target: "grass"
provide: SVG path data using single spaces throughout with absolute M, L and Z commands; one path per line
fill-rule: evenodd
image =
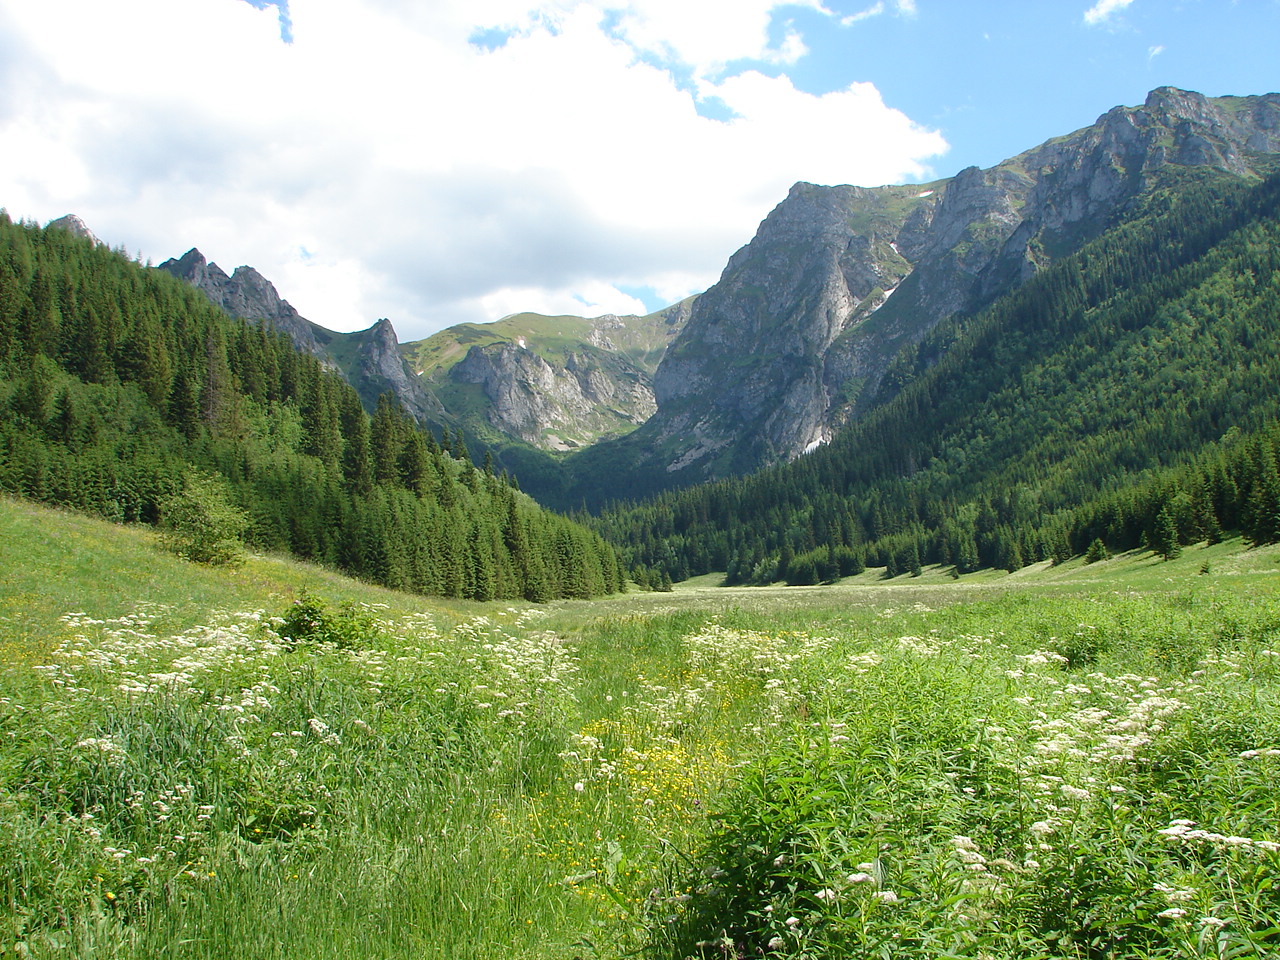
M 0 956 L 184 957 L 976 957 L 1271 957 L 1280 949 L 1280 792 L 1280 607 L 1276 549 L 1245 550 L 1239 542 L 1193 547 L 1168 564 L 1142 554 L 953 580 L 944 569 L 885 581 L 877 570 L 826 588 L 725 589 L 706 577 L 673 591 L 536 607 L 450 603 L 392 593 L 278 558 L 256 557 L 234 572 L 193 566 L 161 551 L 150 533 L 10 501 L 0 501 L 0 861 Z M 304 593 L 327 606 L 341 644 L 282 638 L 283 616 Z

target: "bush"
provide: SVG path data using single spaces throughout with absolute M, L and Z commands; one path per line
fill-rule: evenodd
M 230 502 L 230 492 L 225 482 L 219 477 L 193 471 L 184 476 L 182 488 L 160 503 L 160 524 L 166 545 L 181 557 L 194 562 L 223 566 L 238 566 L 244 559 L 243 536 L 249 522 L 247 514 Z
M 327 643 L 346 650 L 368 646 L 370 640 L 382 636 L 382 631 L 375 617 L 351 604 L 343 604 L 334 612 L 321 600 L 304 591 L 298 600 L 294 602 L 286 613 L 277 631 L 281 638 L 293 645 L 300 643 Z

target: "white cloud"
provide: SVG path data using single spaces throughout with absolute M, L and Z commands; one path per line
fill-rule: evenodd
M 242 262 L 254 265 L 307 317 L 333 329 L 355 329 L 389 316 L 403 339 L 417 338 L 452 322 L 489 320 L 509 311 L 630 312 L 641 308 L 629 289 L 650 288 L 672 301 L 714 283 L 727 259 L 795 180 L 873 184 L 929 176 L 926 161 L 946 149 L 942 138 L 888 107 L 869 83 L 817 96 L 752 70 L 724 76 L 723 64 L 744 58 L 785 63 L 803 55 L 803 38 L 792 29 L 771 46 L 768 25 L 779 0 L 560 0 L 530 1 L 309 0 L 291 5 L 293 44 L 282 44 L 276 8 L 260 10 L 238 0 L 40 0 L 0 0 L 0 53 L 21 57 L 21 68 L 0 66 L 0 137 L 6 145 L 0 200 L 12 215 L 45 219 L 76 212 L 103 238 L 160 261 L 195 245 L 229 271 Z M 514 31 L 503 46 L 487 51 L 467 42 L 483 27 Z M 719 97 L 735 117 L 722 123 L 697 114 L 697 97 Z M 694 78 L 691 87 L 677 82 L 667 65 L 677 60 Z
M 861 21 L 876 17 L 883 14 L 886 8 L 884 2 L 878 2 L 865 9 L 850 15 L 845 16 L 841 21 L 841 25 L 849 26 Z
M 1163 45 L 1155 45 L 1148 48 L 1148 60 L 1150 61 L 1164 52 L 1165 48 Z
M 1086 11 L 1083 18 L 1085 23 L 1091 26 L 1106 22 L 1115 14 L 1123 10 L 1132 4 L 1133 0 L 1098 0 L 1092 7 Z
M 841 18 L 840 23 L 844 26 L 851 26 L 859 22 L 880 16 L 886 12 L 887 8 L 886 3 L 881 0 L 877 0 L 877 2 L 862 10 Z M 895 0 L 894 6 L 898 15 L 909 18 L 917 15 L 915 0 Z
M 791 63 L 794 59 L 796 38 L 790 33 L 781 48 L 773 47 L 769 39 L 769 27 L 775 9 L 782 6 L 803 7 L 826 12 L 820 0 L 641 0 L 604 0 L 602 5 L 620 14 L 618 34 L 638 49 L 689 65 L 699 77 L 714 74 L 732 60 L 749 59 Z

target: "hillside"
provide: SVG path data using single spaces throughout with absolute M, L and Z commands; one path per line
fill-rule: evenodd
M 422 341 L 399 343 L 392 323 L 384 318 L 366 330 L 349 333 L 334 332 L 304 319 L 253 267 L 240 266 L 230 275 L 193 248 L 181 257 L 163 262 L 159 268 L 193 285 L 234 317 L 256 321 L 287 334 L 296 346 L 342 374 L 372 413 L 378 397 L 389 389 L 424 428 L 463 430 L 475 448 L 491 449 L 502 460 L 504 448 L 514 444 L 555 452 L 579 449 L 604 438 L 626 434 L 654 413 L 652 378 L 658 364 L 687 317 L 691 300 L 647 316 L 553 317 L 522 313 L 488 324 L 463 324 L 445 329 Z
M 216 503 L 221 515 L 256 548 L 290 552 L 390 586 L 451 597 L 539 599 L 610 592 L 623 586 L 615 554 L 594 533 L 547 512 L 490 469 L 476 469 L 456 435 L 447 450 L 420 428 L 388 393 L 368 415 L 354 389 L 312 354 L 299 352 L 283 333 L 230 317 L 190 286 L 66 230 L 0 219 L 0 490 L 126 522 L 162 523 L 195 501 Z
M 626 484 L 610 486 L 613 496 L 637 496 L 710 478 L 743 475 L 830 442 L 844 423 L 869 415 L 883 400 L 881 388 L 895 358 L 949 318 L 973 315 L 1135 213 L 1153 192 L 1195 170 L 1215 171 L 1248 185 L 1275 168 L 1280 144 L 1280 95 L 1213 99 L 1171 88 L 1160 88 L 1138 108 L 1116 107 L 1091 126 L 1048 142 L 986 170 L 972 168 L 931 184 L 869 188 L 797 184 L 761 225 L 754 239 L 731 259 L 718 283 L 697 299 L 687 323 L 654 376 L 657 413 L 641 429 L 618 441 L 589 450 L 573 465 L 580 482 L 575 494 L 590 498 L 596 478 L 624 472 Z
M 422 427 L 437 430 L 444 426 L 456 426 L 433 395 L 421 385 L 400 356 L 397 337 L 389 321 L 383 318 L 366 330 L 341 334 L 310 322 L 277 293 L 275 286 L 252 267 L 240 266 L 229 276 L 215 263 L 210 263 L 195 247 L 179 258 L 167 260 L 157 268 L 189 283 L 233 317 L 258 322 L 287 335 L 297 348 L 337 371 L 355 388 L 367 411 L 373 412 L 379 396 L 390 389 Z
M 466 324 L 450 327 L 420 342 L 403 344 L 401 348 L 415 371 L 468 434 L 500 447 L 514 440 L 553 452 L 580 449 L 603 438 L 627 433 L 654 413 L 652 376 L 672 339 L 679 333 L 690 307 L 687 301 L 648 316 L 550 317 L 525 313 L 487 324 Z
M 919 345 L 902 350 L 885 372 L 880 405 L 810 455 L 747 478 L 707 485 L 606 514 L 599 525 L 638 565 L 662 570 L 672 578 L 727 569 L 731 580 L 814 582 L 869 565 L 904 570 L 935 562 L 966 570 L 985 565 L 1016 569 L 1026 563 L 1081 554 L 1096 540 L 1112 550 L 1149 546 L 1168 554 L 1187 544 L 1236 529 L 1258 543 L 1280 540 L 1280 481 L 1277 476 L 1280 358 L 1280 177 L 1254 185 L 1229 174 L 1194 168 L 1164 183 L 1125 221 L 1043 271 L 981 314 L 940 324 Z
M 422 425 L 463 430 L 474 457 L 488 452 L 540 501 L 564 508 L 599 508 L 610 498 L 639 497 L 785 462 L 832 441 L 844 425 L 869 415 L 895 393 L 895 358 L 918 345 L 940 324 L 983 311 L 1030 279 L 1138 213 L 1155 191 L 1177 188 L 1191 171 L 1213 171 L 1248 185 L 1276 169 L 1280 155 L 1280 95 L 1212 98 L 1166 86 L 1152 91 L 1142 105 L 1110 109 L 1090 126 L 1049 140 L 987 170 L 972 168 L 928 184 L 863 187 L 798 183 L 726 266 L 718 283 L 699 296 L 647 317 L 542 317 L 524 313 L 489 324 L 463 324 L 416 343 L 397 345 L 389 320 L 355 334 L 333 334 L 299 318 L 256 271 L 243 266 L 229 277 L 194 251 L 163 266 L 195 284 L 236 316 L 264 318 L 345 374 L 371 412 L 377 396 L 390 388 Z

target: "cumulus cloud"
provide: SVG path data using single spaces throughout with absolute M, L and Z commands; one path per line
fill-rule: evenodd
M 1084 13 L 1084 22 L 1091 26 L 1106 22 L 1115 14 L 1123 10 L 1132 4 L 1133 0 L 1098 0 L 1095 4 Z
M 670 302 L 712 284 L 726 261 L 794 181 L 873 184 L 923 178 L 946 146 L 941 137 L 888 106 L 869 83 L 816 96 L 749 66 L 792 62 L 804 55 L 803 37 L 772 22 L 781 0 L 435 0 L 311 0 L 291 6 L 230 0 L 40 0 L 0 0 L 0 52 L 15 53 L 0 98 L 0 134 L 6 144 L 0 199 L 13 215 L 46 219 L 75 211 L 102 237 L 159 261 L 195 245 L 228 270 L 243 262 L 257 266 L 306 317 L 334 329 L 357 329 L 387 315 L 407 340 L 455 322 L 490 320 L 517 309 L 586 314 L 643 310 L 637 291 Z M 732 120 L 709 119 L 698 108 L 711 97 L 726 105 Z M 829 16 L 818 0 L 798 4 Z M 472 42 L 485 30 L 496 40 Z

